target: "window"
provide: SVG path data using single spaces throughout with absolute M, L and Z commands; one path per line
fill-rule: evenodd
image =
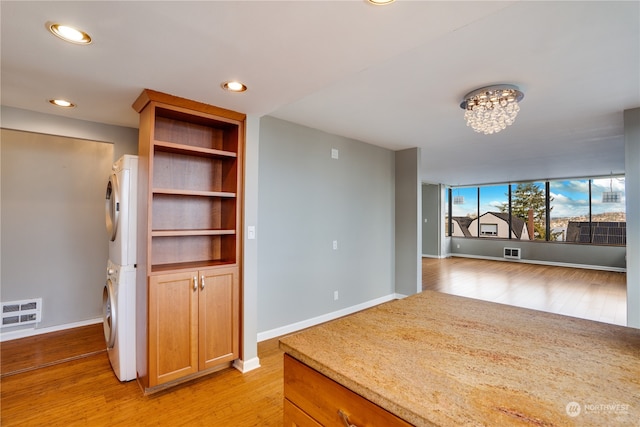
M 625 178 L 621 176 L 612 176 L 607 178 L 599 178 L 528 182 L 476 187 L 454 188 L 449 191 L 448 206 L 450 214 L 447 218 L 452 237 L 488 237 L 525 240 L 552 241 L 583 244 L 626 245 Z
M 495 185 L 491 186 L 483 186 L 479 188 L 480 198 L 479 225 L 472 224 L 472 227 L 480 227 L 480 236 L 489 236 L 503 238 L 509 238 L 510 233 L 509 222 L 509 205 L 508 201 L 509 191 L 508 185 Z
M 498 224 L 497 224 L 480 223 L 480 232 L 481 236 L 497 236 L 498 234 Z
M 444 220 L 444 224 L 445 236 L 450 236 L 450 212 L 451 206 L 449 202 L 450 200 L 450 196 L 452 191 L 449 187 L 445 193 L 445 201 L 444 205 L 445 207 Z
M 573 180 L 551 181 L 549 182 L 551 205 L 550 216 L 550 241 L 566 241 L 576 243 L 580 243 L 580 228 L 585 224 L 587 225 L 586 234 L 587 240 L 581 243 L 590 243 L 588 224 L 589 224 L 589 179 L 583 180 Z
M 452 230 L 451 235 L 455 237 L 469 237 L 478 235 L 478 227 L 470 227 L 472 221 L 478 217 L 477 194 L 477 187 L 470 187 L 466 188 L 457 188 L 452 191 L 452 218 L 451 216 Z
M 618 245 L 626 245 L 626 226 L 625 177 L 612 177 L 604 179 L 592 179 L 592 186 L 591 209 L 591 244 Z
M 512 185 L 511 202 L 512 208 L 512 223 L 522 223 L 522 229 L 521 240 L 546 240 L 546 195 L 544 182 L 529 182 L 527 183 L 520 183 L 516 185 Z

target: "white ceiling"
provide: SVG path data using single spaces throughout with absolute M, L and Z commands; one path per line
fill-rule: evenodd
M 138 117 L 131 105 L 144 87 L 259 116 L 268 115 L 395 150 L 422 147 L 422 180 L 457 185 L 610 174 L 624 171 L 623 110 L 640 107 L 640 1 L 602 2 L 447 1 L 443 2 L 398 0 L 390 6 L 371 6 L 363 0 L 329 1 L 140 1 L 1 2 L 1 103 L 6 106 L 122 126 L 137 127 Z M 459 104 L 464 94 L 476 88 L 497 83 L 516 84 L 526 93 L 516 123 L 497 135 L 478 135 L 465 125 Z M 53 36 L 44 28 L 48 20 L 77 26 L 91 34 L 94 41 L 90 46 L 71 45 Z M 246 93 L 234 94 L 221 91 L 220 82 L 238 78 L 250 87 Z M 67 112 L 50 105 L 46 100 L 56 97 L 72 99 L 78 107 Z

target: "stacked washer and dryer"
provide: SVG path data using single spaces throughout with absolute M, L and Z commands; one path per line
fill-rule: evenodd
M 107 265 L 107 278 L 103 293 L 103 315 L 104 333 L 109 359 L 115 374 L 121 382 L 136 379 L 135 335 L 136 253 L 136 211 L 138 157 L 133 155 L 125 155 L 113 164 L 113 170 L 106 187 L 106 222 L 109 239 L 109 259 Z

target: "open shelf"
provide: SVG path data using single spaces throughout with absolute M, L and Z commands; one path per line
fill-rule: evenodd
M 190 271 L 206 268 L 208 269 L 214 267 L 225 267 L 236 264 L 235 262 L 225 261 L 216 261 L 211 261 L 189 262 L 179 263 L 163 264 L 151 265 L 151 273 L 159 273 L 176 272 L 181 270 Z
M 172 153 L 191 155 L 210 156 L 210 157 L 235 158 L 237 157 L 237 153 L 233 152 L 192 146 L 176 143 L 161 141 L 155 141 L 154 145 L 157 150 Z
M 210 234 L 202 235 L 198 234 L 182 235 L 152 236 L 151 242 L 152 248 L 152 254 L 151 265 L 198 263 L 203 266 L 212 265 L 219 263 L 234 263 L 236 252 L 236 235 L 235 234 L 209 235 Z
M 154 188 L 152 192 L 155 194 L 174 195 L 179 196 L 188 196 L 209 197 L 232 198 L 236 197 L 236 193 L 227 192 L 209 191 L 187 190 L 182 190 L 162 188 Z
M 236 157 L 215 157 L 186 154 L 158 150 L 154 150 L 153 178 L 152 185 L 155 192 L 162 188 L 166 191 L 184 192 L 188 191 L 203 192 L 202 195 L 210 195 L 206 192 L 217 193 L 237 193 L 237 175 L 238 163 Z
M 188 231 L 213 230 L 236 230 L 236 214 L 237 204 L 235 198 L 219 197 L 203 197 L 199 194 L 192 195 L 169 193 L 154 193 L 152 201 L 152 218 L 151 229 L 152 235 L 159 232 L 181 230 L 187 235 Z
M 156 108 L 154 142 L 175 143 L 176 147 L 190 146 L 196 148 L 215 150 L 237 153 L 238 149 L 238 138 L 239 130 L 237 124 L 209 118 L 205 115 L 193 114 L 187 114 L 183 112 L 170 109 Z M 171 147 L 171 143 L 164 146 Z
M 216 230 L 208 229 L 194 229 L 190 230 L 180 229 L 175 230 L 156 230 L 152 231 L 152 237 L 166 237 L 189 236 L 206 236 L 229 235 L 235 235 L 237 230 L 233 229 L 214 229 Z

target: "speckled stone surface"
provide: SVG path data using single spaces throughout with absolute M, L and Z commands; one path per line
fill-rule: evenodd
M 279 346 L 288 354 L 407 421 L 418 426 L 497 426 L 518 425 L 551 426 L 640 426 L 640 330 L 448 295 L 429 291 L 385 304 L 282 338 Z

